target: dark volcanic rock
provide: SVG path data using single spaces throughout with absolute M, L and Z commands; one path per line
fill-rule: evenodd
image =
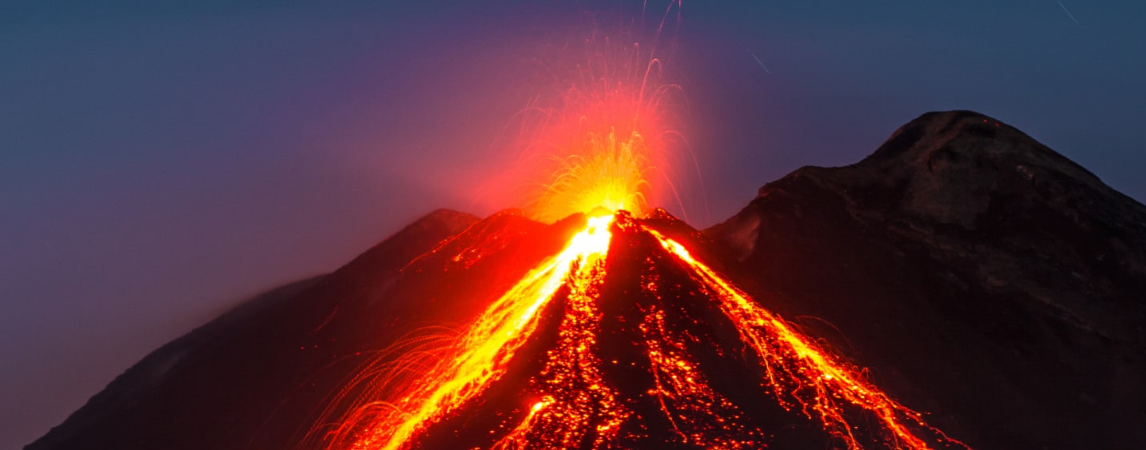
M 758 197 L 735 217 L 706 231 L 724 258 L 726 269 L 764 304 L 822 336 L 864 366 L 873 367 L 872 378 L 908 404 L 936 413 L 931 422 L 982 449 L 1146 449 L 1146 207 L 1106 186 L 1093 174 L 1010 126 L 975 112 L 928 113 L 901 128 L 876 152 L 855 165 L 838 168 L 805 167 L 760 189 Z

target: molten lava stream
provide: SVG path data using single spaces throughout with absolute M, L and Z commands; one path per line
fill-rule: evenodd
M 432 368 L 412 386 L 402 392 L 391 393 L 390 397 L 395 398 L 383 412 L 364 418 L 351 418 L 336 435 L 331 447 L 339 445 L 343 439 L 350 438 L 352 449 L 391 450 L 402 448 L 418 431 L 435 422 L 481 392 L 492 381 L 500 377 L 517 350 L 535 330 L 539 311 L 562 285 L 575 267 L 590 267 L 603 258 L 610 242 L 609 226 L 614 217 L 608 216 L 589 218 L 586 228 L 575 235 L 560 254 L 540 265 L 490 306 L 449 349 L 431 356 L 437 359 Z
M 951 438 L 925 423 L 921 414 L 902 405 L 866 380 L 858 369 L 842 362 L 815 344 L 813 340 L 790 327 L 785 321 L 758 305 L 702 263 L 694 259 L 682 245 L 654 230 L 644 227 L 667 250 L 692 269 L 694 275 L 719 303 L 722 311 L 736 326 L 742 341 L 758 355 L 766 373 L 766 383 L 786 409 L 792 406 L 782 393 L 789 391 L 806 416 L 818 418 L 826 430 L 841 440 L 849 450 L 863 449 L 853 431 L 856 427 L 845 418 L 844 404 L 850 404 L 872 414 L 878 419 L 877 425 L 888 434 L 886 445 L 895 449 L 925 450 L 932 447 L 904 424 L 909 422 L 934 434 L 937 442 L 967 448 L 965 444 Z
M 580 263 L 567 279 L 568 292 L 555 346 L 546 353 L 546 364 L 530 384 L 544 393 L 543 407 L 538 411 L 532 410 L 518 428 L 523 431 L 509 434 L 495 445 L 494 449 L 555 448 L 581 448 L 585 442 L 590 442 L 593 449 L 614 441 L 622 423 L 628 419 L 630 412 L 624 407 L 616 389 L 607 384 L 602 375 L 602 365 L 597 355 L 601 316 L 598 309 L 599 289 L 605 277 L 603 253 Z

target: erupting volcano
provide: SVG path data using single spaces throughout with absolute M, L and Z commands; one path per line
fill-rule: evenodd
M 1146 244 L 1146 208 L 1114 192 L 1081 168 L 1002 122 L 967 111 L 925 115 L 896 132 L 875 154 L 855 165 L 837 169 L 806 168 L 765 187 L 739 215 L 701 232 L 654 205 L 680 204 L 672 162 L 689 151 L 673 125 L 680 86 L 666 81 L 664 59 L 655 51 L 676 1 L 652 31 L 652 45 L 641 45 L 628 33 L 595 32 L 572 49 L 577 63 L 556 66 L 555 89 L 527 108 L 514 146 L 523 156 L 506 183 L 522 193 L 512 208 L 483 219 L 441 210 L 416 222 L 332 274 L 270 292 L 153 353 L 29 450 L 157 448 L 377 450 L 452 449 L 894 449 L 1043 448 L 1047 442 L 1129 449 L 1146 436 L 1108 432 L 1132 428 L 1143 391 L 1132 376 L 1143 365 L 1132 321 L 1146 314 L 1134 294 L 1146 288 L 1142 255 L 1131 250 Z M 1092 367 L 1108 367 L 1111 383 L 1099 390 L 1085 382 Z M 1053 421 L 1064 417 L 1088 439 L 1076 438 Z
M 966 446 L 927 424 L 922 415 L 901 404 L 868 381 L 863 372 L 746 295 L 650 221 L 640 219 L 653 192 L 664 191 L 647 176 L 664 169 L 671 131 L 665 97 L 680 88 L 661 82 L 662 61 L 639 44 L 597 35 L 584 41 L 585 55 L 551 108 L 545 108 L 526 148 L 542 154 L 541 187 L 527 205 L 534 220 L 572 224 L 573 234 L 564 247 L 541 260 L 469 321 L 453 340 L 416 332 L 400 339 L 384 357 L 360 371 L 377 375 L 358 378 L 337 396 L 305 441 L 332 450 L 439 448 L 540 449 L 665 448 L 754 449 L 782 440 L 817 446 L 831 445 L 854 450 L 867 448 L 924 449 Z M 478 235 L 479 244 L 460 247 L 448 240 L 429 253 L 454 253 L 453 262 L 483 259 L 493 243 Z M 825 437 L 785 436 L 792 422 L 821 429 Z M 672 216 L 659 209 L 654 215 L 664 221 Z
M 431 362 L 399 378 L 384 372 L 382 385 L 368 389 L 384 395 L 361 403 L 355 414 L 320 439 L 331 439 L 327 448 L 376 449 L 425 448 L 709 448 L 746 449 L 763 447 L 787 431 L 774 428 L 797 417 L 821 428 L 829 438 L 783 437 L 807 445 L 837 445 L 847 449 L 879 448 L 916 449 L 965 447 L 925 424 L 922 415 L 903 406 L 867 381 L 861 370 L 840 359 L 729 284 L 682 245 L 650 224 L 622 212 L 570 219 L 584 224 L 559 254 L 544 260 L 478 316 L 457 339 L 443 349 L 408 349 Z M 464 258 L 468 247 L 453 258 Z
M 857 165 L 836 169 L 807 168 L 766 186 L 743 212 L 715 227 L 700 232 L 656 208 L 643 216 L 597 208 L 546 225 L 511 209 L 481 220 L 462 213 L 438 210 L 395 234 L 334 273 L 271 291 L 150 354 L 48 435 L 29 446 L 29 450 L 294 448 L 298 449 L 757 448 L 933 449 L 974 447 L 1036 449 L 1053 442 L 1064 448 L 1137 448 L 1146 438 L 1134 425 L 1143 398 L 1140 333 L 1133 327 L 1145 314 L 1137 296 L 1146 286 L 1139 262 L 1115 265 L 1105 261 L 1139 261 L 1128 250 L 1146 242 L 1146 208 L 1112 191 L 1087 172 L 1016 130 L 977 113 L 928 114 L 903 127 L 878 151 Z M 984 182 L 993 185 L 992 201 L 946 202 L 944 198 L 976 199 Z M 1042 234 L 1021 234 L 1035 224 L 1054 226 Z M 1024 257 L 1031 251 L 1055 253 L 1042 260 Z M 1079 251 L 1092 252 L 1091 259 L 1069 262 Z M 1094 294 L 1110 300 L 1100 305 L 1085 303 Z M 1096 371 L 1110 374 L 1095 386 Z

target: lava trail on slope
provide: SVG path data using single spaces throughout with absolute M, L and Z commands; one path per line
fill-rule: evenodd
M 839 358 L 735 288 L 686 249 L 687 236 L 623 212 L 590 217 L 559 254 L 546 259 L 492 303 L 450 342 L 416 340 L 379 373 L 382 381 L 361 379 L 371 396 L 321 436 L 327 449 L 479 448 L 500 449 L 697 448 L 745 449 L 762 448 L 933 449 L 966 447 L 926 424 L 921 414 L 903 406 L 867 380 L 861 369 Z M 481 254 L 465 248 L 454 259 Z

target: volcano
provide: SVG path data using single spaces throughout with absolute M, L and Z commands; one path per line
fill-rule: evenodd
M 1088 171 L 1004 123 L 973 112 L 928 113 L 901 128 L 871 156 L 847 168 L 803 168 L 760 189 L 756 198 L 736 216 L 708 230 L 696 230 L 660 209 L 639 218 L 626 212 L 595 211 L 544 224 L 511 209 L 483 219 L 445 209 L 430 213 L 334 272 L 270 291 L 151 353 L 28 449 L 430 449 L 623 448 L 636 449 L 743 448 L 944 449 L 1145 448 L 1146 437 L 1146 207 L 1108 187 Z

